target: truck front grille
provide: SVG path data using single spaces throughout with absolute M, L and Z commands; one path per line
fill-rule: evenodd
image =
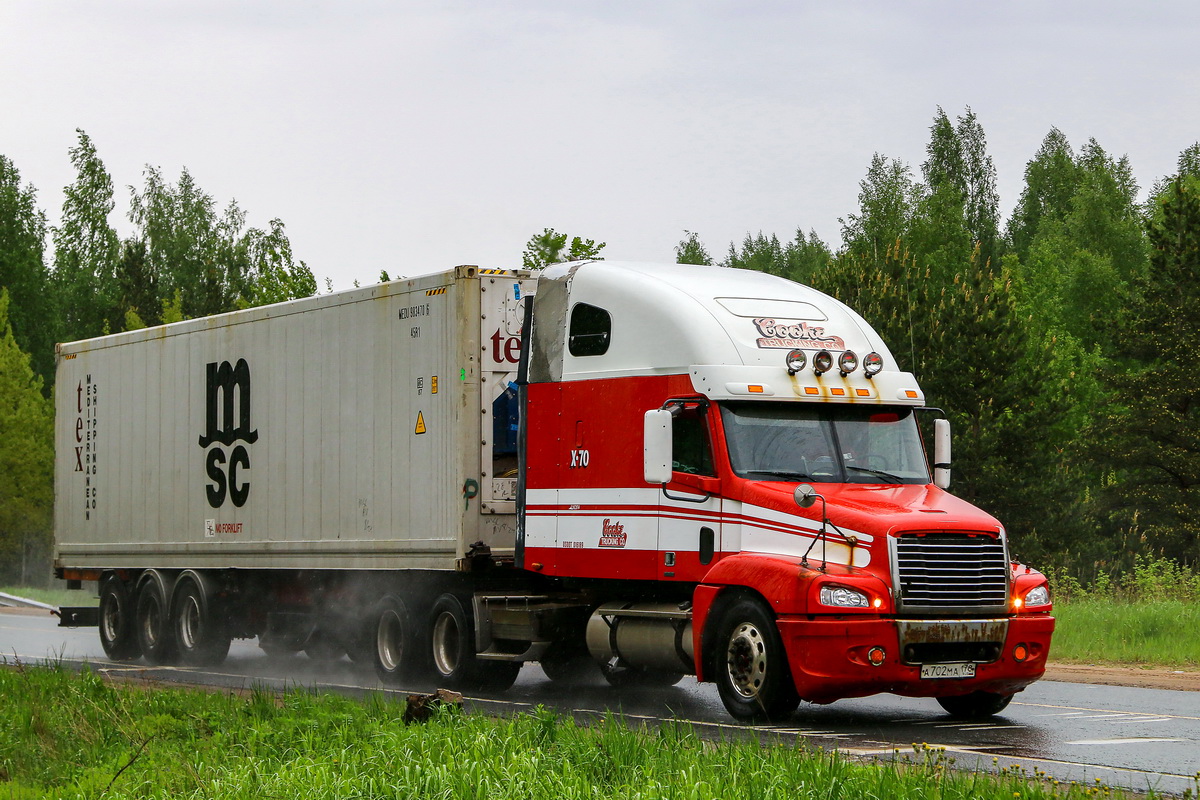
M 894 568 L 899 594 L 896 606 L 900 612 L 941 613 L 952 611 L 963 613 L 990 613 L 1007 610 L 1009 568 L 1004 538 L 985 534 L 908 534 L 893 540 Z

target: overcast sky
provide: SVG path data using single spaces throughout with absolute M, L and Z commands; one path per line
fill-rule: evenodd
M 608 259 L 670 260 L 685 229 L 695 231 L 717 258 L 749 232 L 777 233 L 782 239 L 812 228 L 831 246 L 841 241 L 838 219 L 856 211 L 858 186 L 875 151 L 919 167 L 937 106 L 954 118 L 968 105 L 978 114 L 998 169 L 1002 211 L 1008 217 L 1021 189 L 1024 167 L 1053 125 L 1078 148 L 1092 136 L 1113 155 L 1128 154 L 1142 189 L 1173 170 L 1180 151 L 1200 138 L 1200 4 L 1193 0 L 1038 2 L 756 2 L 596 1 L 463 2 L 246 0 L 0 0 L 0 153 L 13 160 L 54 224 L 73 172 L 68 155 L 79 127 L 89 132 L 118 189 L 113 224 L 127 234 L 128 185 L 142 186 L 144 165 L 156 165 L 172 183 L 184 167 L 221 206 L 234 197 L 259 228 L 276 216 L 285 222 L 296 255 L 338 288 L 375 281 L 381 269 L 408 276 L 462 264 L 519 266 L 524 242 L 545 227 L 606 242 Z

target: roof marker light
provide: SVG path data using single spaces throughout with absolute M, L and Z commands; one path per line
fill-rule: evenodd
M 818 376 L 823 374 L 831 369 L 833 364 L 833 358 L 831 354 L 828 350 L 820 350 L 813 358 L 813 373 Z
M 807 357 L 803 350 L 797 349 L 793 349 L 785 356 L 785 362 L 789 375 L 794 375 L 805 367 L 807 362 Z
M 876 352 L 872 352 L 864 357 L 863 362 L 864 373 L 868 379 L 873 377 L 881 371 L 883 367 L 883 358 Z
M 838 364 L 841 377 L 845 377 L 856 370 L 858 366 L 858 356 L 852 351 L 846 349 L 839 357 Z

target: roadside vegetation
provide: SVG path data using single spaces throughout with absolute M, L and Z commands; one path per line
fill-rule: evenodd
M 95 590 L 68 590 L 64 588 L 44 588 L 20 586 L 0 586 L 0 593 L 7 594 L 59 607 L 64 606 L 98 606 L 98 598 Z M 65 585 L 63 581 L 53 581 L 54 584 Z
M 146 690 L 110 684 L 94 673 L 6 664 L 0 675 L 0 796 L 17 799 L 170 797 L 175 798 L 351 797 L 524 798 L 754 798 L 876 797 L 899 798 L 1073 798 L 1123 796 L 1095 786 L 1063 784 L 1019 772 L 988 774 L 958 772 L 944 752 L 918 745 L 893 762 L 863 763 L 813 749 L 761 745 L 757 740 L 713 742 L 701 739 L 685 724 L 632 729 L 616 717 L 585 726 L 542 709 L 497 720 L 443 708 L 430 723 L 404 725 L 403 706 L 377 695 L 361 701 L 295 690 L 280 694 L 260 690 L 225 694 L 176 689 Z
M 1097 664 L 1119 664 L 1200 669 L 1200 638 L 1194 634 L 1200 627 L 1200 572 L 1180 565 L 1168 559 L 1138 556 L 1131 571 L 1099 572 L 1094 581 L 1085 586 L 1064 571 L 1051 577 L 1057 622 L 1051 649 L 1051 661 Z

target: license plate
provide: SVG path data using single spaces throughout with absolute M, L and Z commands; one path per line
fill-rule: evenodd
M 946 664 L 922 664 L 920 676 L 923 679 L 958 679 L 976 677 L 976 663 L 948 663 Z

